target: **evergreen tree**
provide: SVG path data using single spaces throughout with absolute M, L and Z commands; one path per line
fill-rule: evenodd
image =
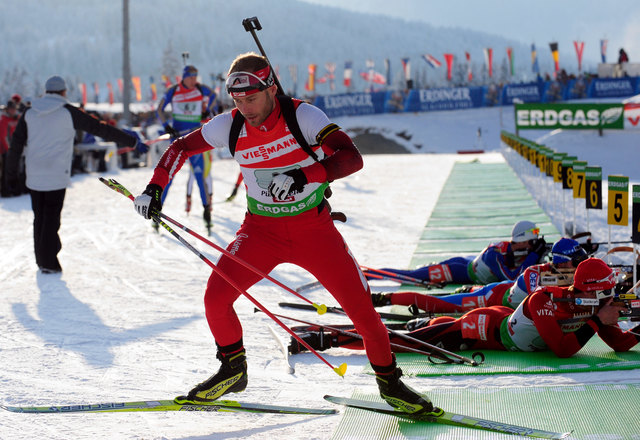
M 173 47 L 172 41 L 169 39 L 167 45 L 163 51 L 162 66 L 162 74 L 168 77 L 171 82 L 175 82 L 175 77 L 180 75 L 181 69 L 181 63 L 178 54 Z

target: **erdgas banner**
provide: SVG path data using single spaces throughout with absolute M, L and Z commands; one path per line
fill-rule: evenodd
M 515 113 L 516 129 L 624 129 L 624 105 L 620 103 L 557 103 L 552 104 L 542 103 L 524 103 L 514 105 Z

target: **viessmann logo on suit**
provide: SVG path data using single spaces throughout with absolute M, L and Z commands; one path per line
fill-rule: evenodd
M 522 129 L 624 129 L 624 105 L 620 103 L 566 103 L 560 104 L 529 103 L 514 105 L 515 111 L 516 128 Z

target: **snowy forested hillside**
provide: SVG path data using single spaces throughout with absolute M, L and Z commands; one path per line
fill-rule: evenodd
M 273 64 L 279 66 L 283 84 L 288 88 L 292 80 L 287 66 L 297 64 L 299 90 L 306 79 L 308 63 L 318 64 L 318 75 L 324 74 L 327 61 L 337 63 L 338 92 L 344 91 L 341 81 L 344 61 L 353 60 L 355 89 L 364 87 L 356 72 L 364 69 L 367 58 L 375 61 L 375 69 L 384 72 L 384 59 L 389 57 L 394 81 L 403 82 L 401 58 L 410 57 L 414 78 L 435 83 L 444 79 L 446 72 L 442 53 L 451 52 L 463 67 L 465 50 L 470 53 L 476 76 L 480 81 L 484 62 L 482 48 L 494 47 L 494 77 L 506 68 L 506 46 L 513 47 L 518 79 L 530 75 L 530 47 L 502 37 L 458 28 L 438 28 L 428 24 L 353 12 L 291 0 L 247 0 L 240 2 L 193 0 L 186 3 L 163 0 L 138 0 L 130 2 L 131 67 L 133 75 L 140 76 L 144 85 L 152 75 L 159 84 L 160 74 L 179 74 L 182 52 L 190 52 L 189 61 L 198 66 L 204 82 L 210 82 L 210 74 L 224 73 L 235 54 L 257 49 L 251 35 L 244 31 L 241 23 L 244 18 L 258 16 L 263 28 L 258 35 Z M 122 2 L 94 0 L 55 2 L 44 0 L 25 0 L 18 2 L 4 2 L 0 16 L 0 27 L 3 40 L 0 83 L 12 82 L 12 90 L 0 89 L 0 99 L 17 90 L 27 95 L 39 93 L 36 84 L 42 84 L 49 75 L 56 73 L 77 82 L 84 82 L 90 87 L 95 80 L 104 91 L 106 82 L 114 84 L 122 75 Z M 419 57 L 428 52 L 444 63 L 440 69 L 434 70 Z M 542 71 L 552 69 L 549 56 L 549 67 L 540 59 Z M 172 63 L 174 71 L 165 71 Z

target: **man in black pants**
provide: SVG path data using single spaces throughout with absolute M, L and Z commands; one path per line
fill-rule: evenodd
M 62 271 L 57 255 L 62 247 L 58 233 L 66 189 L 70 184 L 70 180 L 73 149 L 73 140 L 77 129 L 83 130 L 107 140 L 126 146 L 134 146 L 141 154 L 149 149 L 137 137 L 103 123 L 68 103 L 66 96 L 66 84 L 63 78 L 55 75 L 46 81 L 45 88 L 46 92 L 44 96 L 33 101 L 32 106 L 20 117 L 12 138 L 7 159 L 7 176 L 10 187 L 18 184 L 18 165 L 25 146 L 26 185 L 30 192 L 34 217 L 34 246 L 36 262 L 42 273 L 58 273 Z

